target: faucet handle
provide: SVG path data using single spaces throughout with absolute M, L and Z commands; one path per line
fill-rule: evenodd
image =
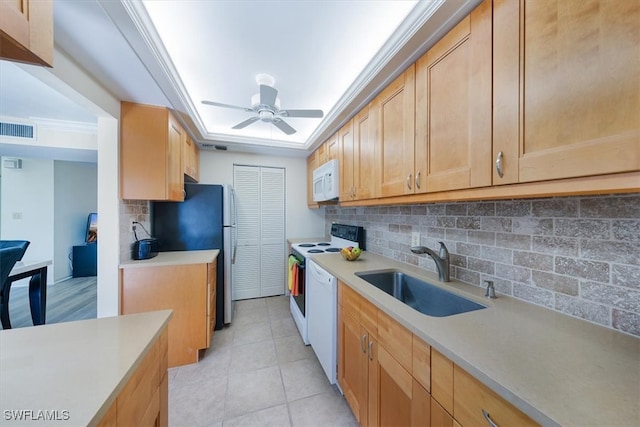
M 445 259 L 446 259 L 449 257 L 449 253 L 447 248 L 444 243 L 445 242 L 440 241 L 439 243 L 440 245 L 439 254 L 440 258 Z

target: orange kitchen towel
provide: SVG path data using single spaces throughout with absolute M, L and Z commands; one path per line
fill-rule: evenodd
M 291 295 L 296 296 L 300 295 L 299 294 L 299 285 L 298 281 L 299 273 L 299 266 L 298 262 L 293 263 L 292 272 L 293 278 Z

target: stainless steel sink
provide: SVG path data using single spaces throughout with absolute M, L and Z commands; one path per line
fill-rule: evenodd
M 486 308 L 487 307 L 472 301 L 424 281 L 396 270 L 377 270 L 354 273 L 359 277 L 414 309 L 426 315 L 437 317 L 443 317 Z

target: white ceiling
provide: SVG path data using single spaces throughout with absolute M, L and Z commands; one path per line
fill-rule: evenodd
M 165 105 L 175 110 L 194 138 L 202 145 L 224 144 L 233 150 L 279 153 L 306 152 L 318 145 L 474 7 L 480 0 L 334 0 L 276 1 L 168 0 L 162 1 L 54 0 L 54 29 L 56 46 L 70 55 L 118 99 L 155 105 Z M 28 67 L 0 61 L 0 116 L 19 117 L 44 117 L 75 122 L 96 122 L 94 116 L 29 76 Z M 232 126 L 250 117 L 251 113 L 201 104 L 202 99 L 249 107 L 252 94 L 259 92 L 255 77 L 259 72 L 273 75 L 282 109 L 323 109 L 323 119 L 285 118 L 298 131 L 289 137 L 269 123 L 257 122 L 241 130 L 232 130 Z

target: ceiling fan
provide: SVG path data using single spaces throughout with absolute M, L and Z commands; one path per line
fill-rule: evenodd
M 285 117 L 302 118 L 323 118 L 323 111 L 315 109 L 288 109 L 284 110 L 280 109 L 280 101 L 278 97 L 278 91 L 273 87 L 274 81 L 273 77 L 265 74 L 259 74 L 256 78 L 260 91 L 251 97 L 251 107 L 244 107 L 232 105 L 212 101 L 202 100 L 203 104 L 226 108 L 239 109 L 256 115 L 232 127 L 232 129 L 242 129 L 259 120 L 266 122 L 270 122 L 286 134 L 291 135 L 297 131 L 282 119 Z

